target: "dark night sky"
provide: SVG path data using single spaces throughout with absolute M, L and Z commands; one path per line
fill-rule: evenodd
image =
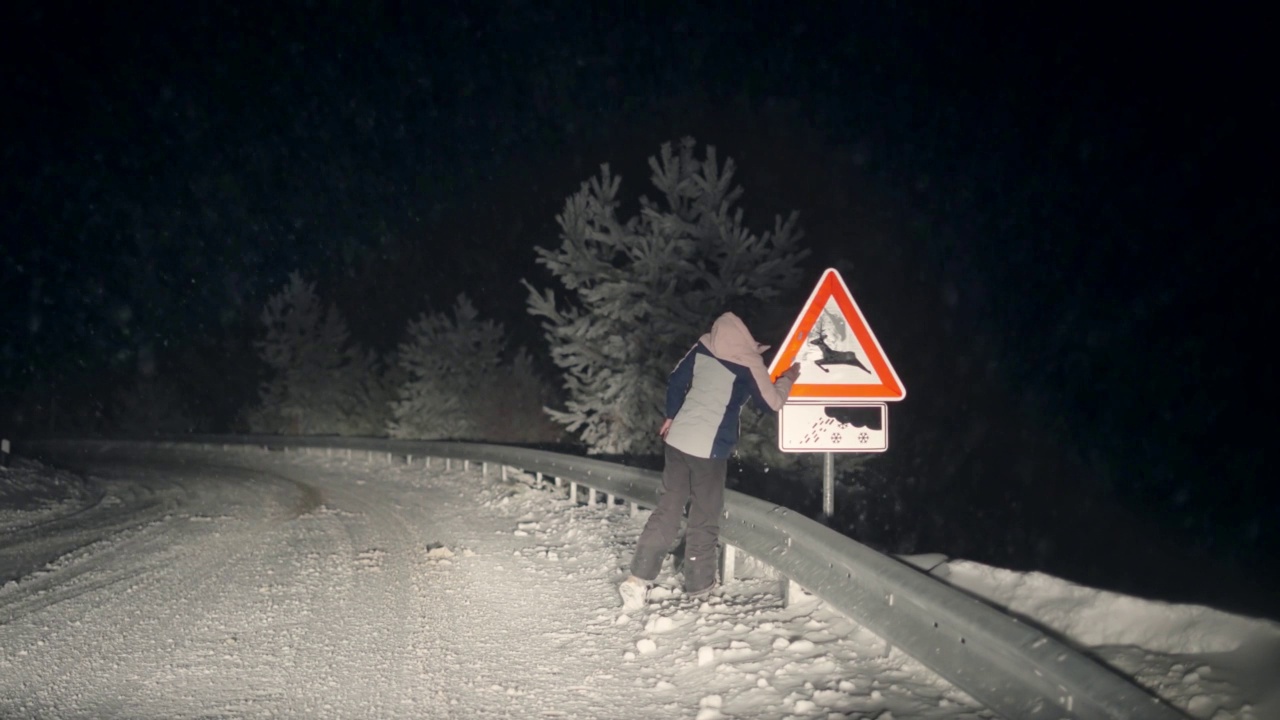
M 1276 266 L 1275 93 L 1270 88 L 1260 18 L 1209 10 L 1034 8 L 1027 4 L 869 2 L 800 10 L 786 3 L 714 3 L 701 8 L 587 3 L 359 3 L 183 4 L 156 11 L 149 2 L 98 7 L 23 2 L 4 17 L 3 197 L 0 428 L 38 422 L 52 397 L 69 409 L 103 402 L 111 385 L 142 372 L 188 377 L 194 403 L 224 423 L 255 382 L 245 343 L 265 296 L 299 268 L 340 304 L 360 340 L 386 349 L 418 312 L 444 308 L 464 289 L 526 345 L 538 343 L 517 280 L 544 282 L 531 247 L 556 243 L 554 216 L 576 186 L 609 161 L 634 195 L 647 191 L 646 159 L 663 143 L 689 134 L 738 161 L 749 219 L 800 210 L 813 257 L 810 270 L 839 265 L 912 392 L 899 431 L 921 431 L 951 406 L 994 415 L 1035 427 L 1051 446 L 1122 485 L 1132 499 L 1176 508 L 1217 498 L 1211 525 L 1274 527 L 1280 516 L 1265 450 L 1273 434 L 1276 381 L 1264 346 L 1276 325 L 1276 295 L 1265 284 Z M 957 443 L 913 468 L 922 475 L 973 464 L 974 447 L 1018 433 L 987 417 L 978 430 L 930 428 Z M 1240 531 L 1255 548 L 1277 546 L 1274 531 Z

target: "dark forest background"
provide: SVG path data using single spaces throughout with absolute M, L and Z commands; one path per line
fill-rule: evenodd
M 527 312 L 521 279 L 549 286 L 532 248 L 556 243 L 555 215 L 576 187 L 607 161 L 639 195 L 658 144 L 690 135 L 737 161 L 751 224 L 798 209 L 811 251 L 808 274 L 840 268 L 910 392 L 891 412 L 891 452 L 864 464 L 842 459 L 841 528 L 886 550 L 942 552 L 1148 594 L 1277 615 L 1280 593 L 1270 567 L 1280 550 L 1280 502 L 1270 450 L 1277 385 L 1267 350 L 1278 313 L 1269 278 L 1276 264 L 1275 93 L 1267 91 L 1265 25 L 1243 9 L 1008 7 L 1002 4 L 872 3 L 810 8 L 763 2 L 608 10 L 576 3 L 289 3 L 261 7 L 209 2 L 178 6 L 19 3 L 4 10 L 0 279 L 0 427 L 6 435 L 109 433 L 121 390 L 158 377 L 176 387 L 189 430 L 228 432 L 257 393 L 265 370 L 251 348 L 264 302 L 297 269 L 317 279 L 320 294 L 340 307 L 359 342 L 385 353 L 419 313 L 446 309 L 462 291 L 538 359 L 541 331 Z M 740 467 L 740 488 L 802 504 L 777 477 Z M 780 337 L 809 291 L 808 284 L 761 322 L 761 337 Z M 555 368 L 543 359 L 539 369 L 554 385 Z

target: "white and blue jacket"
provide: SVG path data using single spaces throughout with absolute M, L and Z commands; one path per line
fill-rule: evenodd
M 783 378 L 771 383 L 755 343 L 741 321 L 729 312 L 716 321 L 711 334 L 704 336 L 684 357 L 668 377 L 665 417 L 673 420 L 665 439 L 670 446 L 696 457 L 722 459 L 731 455 L 738 441 L 741 407 L 752 398 L 761 411 L 777 411 L 790 391 L 791 380 Z

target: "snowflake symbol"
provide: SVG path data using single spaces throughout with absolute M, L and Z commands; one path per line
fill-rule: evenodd
M 841 436 L 839 433 L 833 433 L 831 437 L 832 441 L 837 443 L 840 442 Z
M 869 434 L 865 432 L 861 432 L 858 437 L 860 443 L 865 444 L 869 442 Z

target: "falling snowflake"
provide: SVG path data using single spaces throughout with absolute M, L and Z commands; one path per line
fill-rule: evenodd
M 865 432 L 859 433 L 858 439 L 861 444 L 867 444 L 869 441 L 869 434 Z

